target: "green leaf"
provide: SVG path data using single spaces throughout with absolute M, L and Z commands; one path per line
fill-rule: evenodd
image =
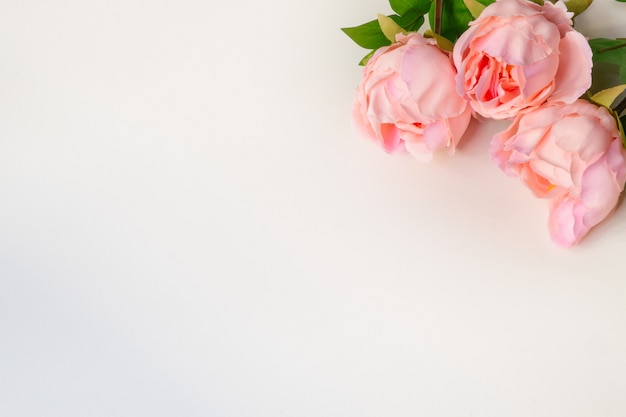
M 574 13 L 574 17 L 579 15 L 583 12 L 592 4 L 593 0 L 569 0 L 564 2 L 568 10 L 569 11 Z
M 368 64 L 369 59 L 373 56 L 376 51 L 377 50 L 373 50 L 363 57 L 359 63 L 360 66 L 364 66 Z
M 626 90 L 626 84 L 620 85 L 603 90 L 591 96 L 591 100 L 598 104 L 610 109 L 615 100 Z
M 443 50 L 450 52 L 452 52 L 454 45 L 452 42 L 440 35 L 438 35 L 432 31 L 428 30 L 424 32 L 424 37 L 429 38 L 434 38 L 437 43 L 438 46 Z
M 387 39 L 391 42 L 396 42 L 396 35 L 399 33 L 404 33 L 404 34 L 408 33 L 391 18 L 382 14 L 378 14 L 378 22 L 383 33 Z
M 377 49 L 383 46 L 391 45 L 392 41 L 385 36 L 377 19 L 355 27 L 344 28 L 340 29 L 355 42 L 360 46 L 367 49 Z M 408 32 L 418 31 L 424 23 L 423 13 L 419 13 L 413 9 L 401 16 L 397 15 L 392 15 L 388 16 L 403 29 Z
M 411 10 L 413 10 L 421 15 L 427 13 L 430 7 L 430 0 L 389 0 L 390 5 L 393 10 L 399 15 L 403 15 Z
M 392 19 L 402 28 L 409 32 L 414 32 L 420 29 L 424 22 L 424 12 L 418 12 L 413 9 L 400 16 L 394 15 L 388 16 Z
M 626 40 L 616 39 L 596 38 L 598 39 L 591 39 L 589 43 L 593 52 L 593 57 L 594 67 L 596 63 L 606 63 L 615 65 L 620 78 L 621 83 L 626 83 Z M 598 75 L 595 73 L 594 77 Z
M 449 0 L 443 2 L 442 22 L 441 29 L 441 35 L 454 43 L 467 28 L 469 22 L 473 20 L 473 17 L 462 0 Z M 434 19 L 436 2 L 432 1 L 429 13 L 430 26 L 434 29 L 435 25 Z
M 355 27 L 341 28 L 342 31 L 361 47 L 372 50 L 359 62 L 359 65 L 366 65 L 368 61 L 377 49 L 391 44 L 392 42 L 385 34 L 382 29 L 378 19 Z M 405 32 L 415 32 L 419 30 L 424 23 L 424 12 L 420 12 L 413 8 L 402 15 L 395 15 L 383 16 L 383 19 L 386 23 L 387 27 L 395 27 L 390 31 Z M 429 5 L 431 0 L 411 0 L 413 3 L 426 1 Z M 393 40 L 395 43 L 395 32 Z M 400 31 L 396 26 L 396 25 L 400 27 Z
M 355 42 L 360 46 L 367 49 L 377 49 L 383 46 L 390 45 L 390 41 L 383 33 L 380 27 L 378 20 L 374 20 L 355 27 L 345 28 L 340 29 Z
M 474 19 L 478 18 L 486 6 L 476 0 L 464 0 L 465 5 L 470 12 Z
M 475 19 L 463 0 L 447 0 L 443 2 L 442 25 L 441 35 L 454 43 L 467 28 L 470 21 Z M 429 13 L 429 19 L 431 27 L 434 28 L 435 1 L 432 1 Z M 486 6 L 494 2 L 496 0 L 475 0 L 478 2 L 485 6 Z
M 487 6 L 495 2 L 497 0 L 476 0 L 480 3 L 486 7 Z

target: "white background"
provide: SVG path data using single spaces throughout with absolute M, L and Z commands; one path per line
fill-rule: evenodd
M 504 176 L 488 159 L 489 137 L 504 124 L 475 124 L 456 155 L 421 164 L 407 156 L 389 156 L 370 143 L 353 138 L 350 123 L 352 96 L 361 74 L 356 64 L 364 52 L 339 31 L 391 11 L 384 0 L 255 1 L 1 0 L 0 11 L 0 415 L 15 417 L 207 416 L 468 417 L 626 416 L 626 208 L 622 206 L 577 247 L 558 250 L 548 238 L 546 202 L 537 200 L 515 179 Z M 576 24 L 589 37 L 625 35 L 626 4 L 600 0 Z

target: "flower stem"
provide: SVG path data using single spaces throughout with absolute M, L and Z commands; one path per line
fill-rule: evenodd
M 435 34 L 440 35 L 441 35 L 442 25 L 443 4 L 443 0 L 435 0 L 435 7 L 434 26 L 433 30 Z

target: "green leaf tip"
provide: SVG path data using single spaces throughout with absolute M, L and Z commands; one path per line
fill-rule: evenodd
M 373 50 L 363 57 L 359 63 L 360 66 L 366 66 L 370 59 L 374 54 L 376 51 L 377 50 Z
M 593 102 L 600 105 L 611 109 L 611 106 L 615 101 L 626 89 L 626 84 L 622 84 L 601 91 L 597 93 L 590 97 Z
M 384 36 L 392 43 L 396 42 L 396 35 L 400 33 L 407 34 L 407 31 L 399 25 L 391 18 L 382 14 L 378 14 L 378 22 Z
M 454 45 L 451 41 L 442 36 L 437 34 L 430 30 L 428 30 L 424 32 L 424 37 L 429 38 L 434 38 L 437 43 L 438 46 L 443 50 L 450 52 L 452 52 Z
M 341 30 L 356 43 L 360 46 L 367 49 L 376 49 L 390 44 L 390 42 L 383 33 L 377 20 L 373 20 L 367 23 L 354 27 L 342 28 Z
M 592 4 L 593 0 L 569 0 L 564 2 L 568 10 L 569 11 L 574 13 L 574 17 L 579 15 L 583 12 Z

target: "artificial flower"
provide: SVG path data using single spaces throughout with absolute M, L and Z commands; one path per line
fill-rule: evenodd
M 459 38 L 454 47 L 453 58 L 458 71 L 457 86 L 458 93 L 467 97 L 473 109 L 482 116 L 494 119 L 511 119 L 521 112 L 527 112 L 546 102 L 573 103 L 591 86 L 592 51 L 584 36 L 572 28 L 572 15 L 561 0 L 554 3 L 547 1 L 541 6 L 527 0 L 498 0 L 485 8 L 480 15 Z
M 456 72 L 448 53 L 440 49 L 433 40 L 415 32 L 407 35 L 398 34 L 396 38 L 397 42 L 389 46 L 378 49 L 364 68 L 362 80 L 357 90 L 353 111 L 354 127 L 365 136 L 379 143 L 385 151 L 391 153 L 405 150 L 421 161 L 429 161 L 437 150 L 445 149 L 452 154 L 465 131 L 471 118 L 471 110 L 465 99 L 456 93 L 455 84 Z
M 526 114 L 520 114 L 509 128 L 493 137 L 490 150 L 492 158 L 505 173 L 516 176 L 537 196 L 549 200 L 549 229 L 553 241 L 562 247 L 569 247 L 579 242 L 590 230 L 613 212 L 626 182 L 626 155 L 616 121 L 606 108 L 600 107 L 583 100 L 579 100 L 571 104 L 555 104 L 547 105 Z

